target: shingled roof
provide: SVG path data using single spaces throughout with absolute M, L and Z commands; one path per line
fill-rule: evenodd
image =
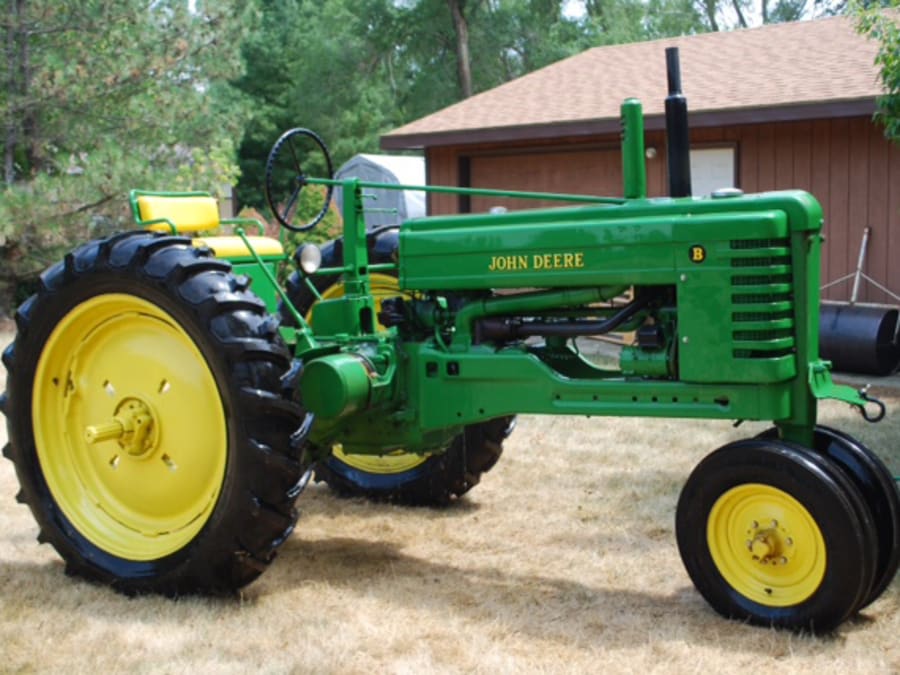
M 679 46 L 683 88 L 688 99 L 693 127 L 871 114 L 882 91 L 874 61 L 878 44 L 856 33 L 852 19 L 840 17 L 825 19 L 593 48 L 460 102 L 394 130 L 381 138 L 384 149 L 600 134 L 618 130 L 620 102 L 634 96 L 643 102 L 647 129 L 663 128 L 663 104 L 666 94 L 665 47 Z

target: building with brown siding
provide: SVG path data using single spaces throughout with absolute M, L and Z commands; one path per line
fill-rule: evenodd
M 888 142 L 871 118 L 881 89 L 874 61 L 877 44 L 857 34 L 848 18 L 835 18 L 631 44 L 594 48 L 473 97 L 397 129 L 381 138 L 385 150 L 424 149 L 429 184 L 621 196 L 623 189 L 618 139 L 620 102 L 634 96 L 644 103 L 649 194 L 656 197 L 667 193 L 663 106 L 666 94 L 665 47 L 679 46 L 683 87 L 689 103 L 695 196 L 717 187 L 734 186 L 749 192 L 798 187 L 812 192 L 824 206 L 826 242 L 822 281 L 835 280 L 855 270 L 864 227 L 871 231 L 864 272 L 895 293 L 900 295 L 900 146 Z M 526 205 L 503 200 L 432 195 L 429 208 L 432 213 L 482 211 L 498 204 L 517 209 Z M 891 298 L 867 283 L 862 285 L 860 301 L 888 302 Z M 850 282 L 829 289 L 828 298 L 848 299 Z

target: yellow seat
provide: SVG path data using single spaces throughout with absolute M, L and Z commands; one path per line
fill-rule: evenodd
M 136 197 L 138 223 L 153 231 L 175 231 L 185 233 L 192 233 L 216 230 L 220 225 L 218 205 L 213 196 L 188 194 L 184 196 L 141 194 Z
M 237 236 L 216 236 L 214 237 L 201 237 L 194 239 L 194 246 L 205 245 L 212 249 L 216 257 L 232 259 L 245 258 L 250 258 L 251 254 L 243 240 Z M 280 241 L 270 237 L 248 236 L 247 239 L 255 252 L 263 259 L 279 258 L 284 256 L 284 250 Z
M 130 197 L 133 215 L 137 224 L 152 231 L 192 234 L 215 231 L 222 225 L 254 225 L 261 235 L 264 231 L 263 225 L 255 219 L 242 218 L 220 219 L 217 201 L 207 192 L 156 192 L 131 190 Z M 217 257 L 231 259 L 252 258 L 252 254 L 239 236 L 199 236 L 193 241 L 196 246 L 207 245 Z M 265 236 L 251 236 L 248 240 L 254 251 L 263 259 L 270 260 L 284 258 L 284 248 L 279 240 Z

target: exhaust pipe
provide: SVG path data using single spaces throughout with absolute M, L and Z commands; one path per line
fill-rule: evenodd
M 673 197 L 682 197 L 691 196 L 692 192 L 690 166 L 690 147 L 687 111 L 687 101 L 681 90 L 681 80 L 679 51 L 677 47 L 668 47 L 666 52 L 668 95 L 665 101 L 667 156 L 669 183 L 669 194 Z

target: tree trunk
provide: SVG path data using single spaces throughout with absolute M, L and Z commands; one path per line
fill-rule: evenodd
M 16 0 L 18 8 L 21 25 L 19 32 L 19 62 L 20 72 L 19 93 L 23 102 L 28 101 L 32 93 L 32 85 L 33 75 L 31 59 L 31 26 L 25 23 L 27 19 L 25 10 L 26 0 Z M 25 148 L 29 170 L 35 171 L 40 169 L 42 151 L 39 139 L 39 122 L 36 110 L 33 106 L 28 105 L 21 111 L 22 139 L 26 144 Z
M 18 60 L 19 55 L 17 35 L 19 24 L 19 12 L 21 3 L 17 1 L 9 5 L 6 29 L 5 42 L 6 69 L 7 75 L 5 84 L 7 100 L 5 126 L 3 173 L 5 186 L 11 186 L 15 179 L 15 152 L 18 141 L 18 125 L 16 117 L 16 103 L 18 96 L 17 77 L 20 71 Z
M 709 28 L 713 31 L 718 32 L 720 29 L 716 19 L 716 15 L 718 4 L 718 0 L 701 0 L 701 3 L 706 14 L 707 20 L 709 24 Z
M 731 0 L 738 17 L 740 28 L 747 28 L 748 26 L 747 22 L 742 12 L 740 0 Z
M 448 0 L 448 4 L 452 17 L 456 39 L 456 47 L 457 67 L 459 87 L 462 98 L 469 98 L 473 92 L 469 47 L 468 26 L 463 9 L 466 0 Z

